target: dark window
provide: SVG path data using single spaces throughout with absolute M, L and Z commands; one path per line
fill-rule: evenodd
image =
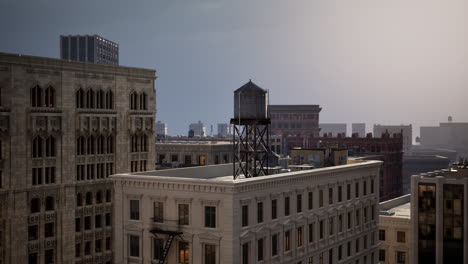
M 374 194 L 374 181 L 372 178 L 371 183 L 371 187 L 370 185 L 371 190 L 371 194 Z
M 85 99 L 84 92 L 82 88 L 79 88 L 76 92 L 75 96 L 76 102 L 76 108 L 85 108 Z
M 296 206 L 297 210 L 297 213 L 301 213 L 302 211 L 302 195 L 300 194 L 298 194 L 296 198 L 296 202 L 297 202 Z
M 274 199 L 270 202 L 272 202 L 271 206 L 272 208 L 271 207 L 271 212 L 272 216 L 271 214 L 272 219 L 276 219 L 277 217 L 277 201 L 278 200 Z
M 105 216 L 105 222 L 106 226 L 111 226 L 111 215 L 110 213 L 106 213 Z
M 86 38 L 84 37 L 79 37 L 79 61 L 84 62 L 86 61 Z
M 88 91 L 86 93 L 86 100 L 87 104 L 86 106 L 91 109 L 95 107 L 95 94 L 93 90 L 92 89 L 88 89 Z
M 323 220 L 319 222 L 319 239 L 323 239 L 324 237 L 324 222 Z
M 333 249 L 329 249 L 329 257 L 328 255 L 329 264 L 332 264 L 333 262 Z
M 309 226 L 308 240 L 309 242 L 310 243 L 314 241 L 315 231 L 315 223 L 310 223 Z
M 158 260 L 162 259 L 164 248 L 164 240 L 162 239 L 154 238 L 153 241 L 153 258 L 154 260 Z
M 358 198 L 359 196 L 359 182 L 356 182 L 355 185 L 355 197 Z
M 95 216 L 95 228 L 101 228 L 102 226 L 102 215 L 98 214 L 96 215 Z
M 113 109 L 113 92 L 110 90 L 106 92 L 105 97 L 105 108 L 108 109 Z
M 38 198 L 34 198 L 31 200 L 30 209 L 31 213 L 36 213 L 40 212 L 40 199 Z
M 285 216 L 289 216 L 290 214 L 290 197 L 288 196 L 289 197 L 285 197 L 284 200 L 284 208 Z
M 61 37 L 61 49 L 62 47 L 61 57 L 62 59 L 67 60 L 69 59 L 69 54 L 68 56 L 69 50 L 69 38 L 67 37 Z
M 130 243 L 130 256 L 133 257 L 139 257 L 140 253 L 139 236 L 130 235 L 130 239 L 129 237 Z
M 349 184 L 347 184 L 347 200 L 350 200 L 351 198 L 351 185 Z
M 443 239 L 443 246 L 444 254 L 443 252 L 444 263 L 449 263 L 453 264 L 458 263 L 463 263 L 464 253 L 463 247 L 464 241 L 464 220 L 464 189 L 463 185 L 449 184 L 443 184 Z M 406 253 L 402 252 L 400 253 L 404 254 Z
M 178 221 L 179 225 L 189 225 L 189 205 L 187 204 L 179 204 L 178 207 Z
M 386 256 L 386 254 L 385 249 L 379 249 L 379 261 L 385 262 Z
M 243 205 L 242 208 L 242 227 L 248 226 L 249 222 L 248 224 L 248 217 L 249 219 L 248 212 L 248 205 Z
M 404 231 L 397 231 L 397 242 L 401 243 L 405 243 L 406 241 L 406 236 L 404 235 L 406 235 Z
M 45 91 L 44 106 L 47 107 L 51 107 L 51 108 L 55 106 L 55 91 L 53 87 L 49 86 Z
M 290 231 L 286 231 L 284 234 L 284 249 L 285 251 L 289 251 L 291 248 L 291 233 Z
M 258 204 L 257 202 L 257 223 L 262 223 L 263 221 L 263 202 L 259 202 Z
M 35 136 L 32 143 L 32 157 L 34 158 L 43 157 L 43 141 L 42 137 L 39 136 Z
M 333 188 L 329 188 L 328 192 L 329 196 L 329 204 L 333 204 Z
M 367 181 L 363 181 L 363 195 L 366 196 L 367 194 Z
M 85 243 L 85 247 L 84 252 L 85 250 L 84 255 L 90 255 L 91 253 L 91 243 L 92 242 L 88 241 L 86 242 Z
M 95 44 L 94 39 L 93 37 L 88 37 L 87 41 L 88 43 L 87 48 L 88 62 L 95 62 L 94 55 L 95 50 L 94 47 Z
M 91 228 L 91 216 L 85 216 L 84 221 L 84 230 L 90 230 Z
M 257 259 L 258 261 L 262 261 L 263 260 L 264 250 L 264 241 L 263 239 L 259 239 L 258 241 L 257 239 Z
M 83 201 L 82 197 L 82 194 L 80 193 L 79 192 L 76 196 L 76 206 L 78 207 L 82 206 L 82 199 Z
M 216 246 L 211 244 L 205 244 L 205 248 L 204 252 L 205 256 L 204 255 L 205 263 L 206 264 L 216 264 Z
M 396 252 L 397 264 L 405 264 L 406 262 L 406 252 L 398 251 Z M 462 260 L 458 259 L 460 263 L 463 263 L 463 258 L 460 259 Z M 453 256 L 447 256 L 447 258 L 451 258 Z M 454 262 L 450 262 L 448 263 L 452 263 Z M 445 255 L 444 258 L 446 258 Z M 443 262 L 446 263 L 448 262 Z M 462 253 L 461 255 L 463 255 Z
M 154 202 L 154 210 L 153 221 L 159 223 L 163 223 L 164 221 L 164 203 L 162 202 Z
M 249 243 L 244 243 L 242 246 L 242 264 L 249 264 Z
M 86 205 L 92 205 L 93 203 L 93 196 L 91 192 L 87 192 L 86 195 Z
M 431 183 L 420 183 L 418 186 L 418 230 L 419 228 L 418 237 L 418 248 L 419 252 L 417 252 L 418 256 L 419 263 L 431 264 L 435 264 L 436 238 L 436 185 Z
M 80 256 L 81 258 L 81 245 L 82 244 L 79 243 L 75 244 L 75 257 L 79 258 Z
M 42 107 L 42 89 L 40 86 L 36 85 L 31 90 L 31 107 Z
M 313 209 L 313 192 L 308 192 L 308 209 L 311 210 Z
M 46 198 L 46 203 L 45 210 L 47 211 L 51 211 L 55 209 L 55 199 L 53 197 L 49 196 L 47 197 Z
M 106 237 L 106 250 L 111 250 L 111 237 Z
M 76 61 L 77 59 L 78 45 L 77 41 L 77 37 L 71 37 L 71 50 L 70 59 Z
M 33 225 L 28 227 L 28 237 L 29 241 L 36 240 L 38 239 L 39 232 L 38 225 Z
M 297 246 L 300 247 L 303 245 L 303 229 L 302 227 L 298 227 L 297 230 Z
M 132 92 L 130 95 L 130 109 L 132 110 L 136 110 L 137 108 L 137 94 L 136 92 Z
M 216 207 L 212 206 L 205 206 L 205 227 L 212 228 L 216 228 Z
M 111 202 L 111 197 L 112 193 L 111 190 L 106 190 L 106 201 L 107 203 Z
M 319 207 L 323 207 L 323 190 L 319 190 Z
M 76 218 L 75 219 L 75 232 L 80 232 L 81 230 L 81 219 L 82 218 L 78 217 Z
M 45 237 L 53 237 L 54 235 L 54 223 L 52 222 L 50 223 L 46 223 L 45 226 Z
M 275 233 L 272 237 L 272 256 L 276 256 L 278 253 L 278 235 L 276 234 Z
M 342 186 L 338 186 L 338 202 L 342 202 Z
M 100 239 L 96 240 L 95 241 L 95 252 L 99 253 L 102 252 L 102 240 Z
M 44 259 L 44 264 L 51 264 L 55 263 L 54 258 L 54 249 L 47 249 L 49 250 L 45 250 Z
M 130 200 L 130 219 L 133 220 L 140 220 L 139 214 L 140 214 L 139 204 L 139 200 Z

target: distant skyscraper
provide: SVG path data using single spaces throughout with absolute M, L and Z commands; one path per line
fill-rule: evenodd
M 217 131 L 218 137 L 228 137 L 228 135 L 232 135 L 231 131 L 230 124 L 224 123 L 219 123 L 221 124 L 217 124 Z
M 366 129 L 365 131 L 366 124 L 364 123 L 353 123 L 352 126 L 352 134 L 353 134 L 357 133 L 359 137 L 365 137 L 366 135 Z
M 271 121 L 271 135 L 297 136 L 308 136 L 312 135 L 315 137 L 319 135 L 319 128 L 318 124 L 319 120 L 319 115 L 321 108 L 317 105 L 269 105 L 268 108 Z
M 200 121 L 197 122 L 199 123 L 193 123 L 189 125 L 189 135 L 191 135 L 190 131 L 193 131 L 193 136 L 205 137 L 206 135 L 206 128 L 204 124 Z
M 167 123 L 162 123 L 161 121 L 157 121 L 156 126 L 156 134 L 159 136 L 167 136 L 168 134 L 168 128 Z
M 60 55 L 61 59 L 68 60 L 101 64 L 119 65 L 119 45 L 113 42 L 105 39 L 97 35 L 60 35 Z

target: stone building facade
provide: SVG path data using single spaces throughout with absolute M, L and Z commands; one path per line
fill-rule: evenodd
M 238 178 L 234 180 L 232 174 L 232 164 L 227 164 L 127 174 L 119 174 L 111 176 L 115 189 L 114 212 L 123 217 L 117 218 L 113 228 L 115 236 L 115 261 L 123 263 L 157 263 L 163 260 L 167 263 L 211 263 L 215 264 L 250 263 L 377 263 L 378 241 L 378 180 L 381 161 L 364 161 L 352 164 L 249 178 Z
M 147 170 L 154 164 L 154 138 L 155 95 L 154 82 L 156 78 L 154 70 L 73 62 L 55 59 L 0 53 L 0 134 L 1 144 L 0 177 L 0 263 L 113 263 L 113 234 L 112 185 L 108 178 L 110 174 Z
M 310 136 L 319 137 L 319 114 L 322 109 L 317 105 L 269 105 L 268 107 L 269 115 L 271 119 L 271 135 L 276 135 L 287 136 L 291 135 L 296 136 Z

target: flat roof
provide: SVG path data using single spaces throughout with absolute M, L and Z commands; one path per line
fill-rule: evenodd
M 166 141 L 156 142 L 157 145 L 165 145 L 163 144 L 170 145 L 209 145 L 231 145 L 234 143 L 227 141 L 197 141 L 177 140 L 169 140 L 171 141 Z
M 379 204 L 380 210 L 380 217 L 387 217 L 404 218 L 409 219 L 411 218 L 410 195 L 408 194 L 386 201 L 382 202 Z M 393 214 L 385 214 L 389 212 Z
M 383 163 L 380 161 L 363 161 L 357 163 L 305 170 L 275 174 L 250 178 L 245 178 L 241 175 L 235 181 L 233 177 L 233 164 L 231 163 L 216 165 L 170 169 L 141 172 L 132 173 L 116 174 L 111 176 L 114 180 L 123 179 L 160 180 L 187 181 L 193 182 L 220 183 L 232 183 L 236 184 L 249 182 L 262 181 L 268 179 L 280 179 L 286 177 L 298 176 L 306 174 L 321 174 L 329 172 L 349 171 L 353 169 L 379 166 Z
M 385 214 L 386 217 L 390 217 L 405 218 L 410 219 L 411 217 L 411 213 L 410 202 L 403 204 L 389 209 L 388 211 L 395 213 L 392 215 L 386 216 Z

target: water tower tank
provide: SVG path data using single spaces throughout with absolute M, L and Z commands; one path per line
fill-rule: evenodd
M 268 107 L 268 98 L 267 91 L 261 88 L 249 80 L 250 81 L 238 89 L 234 91 L 234 119 L 238 119 L 242 120 L 247 119 L 255 119 L 262 120 L 268 118 L 267 105 Z

